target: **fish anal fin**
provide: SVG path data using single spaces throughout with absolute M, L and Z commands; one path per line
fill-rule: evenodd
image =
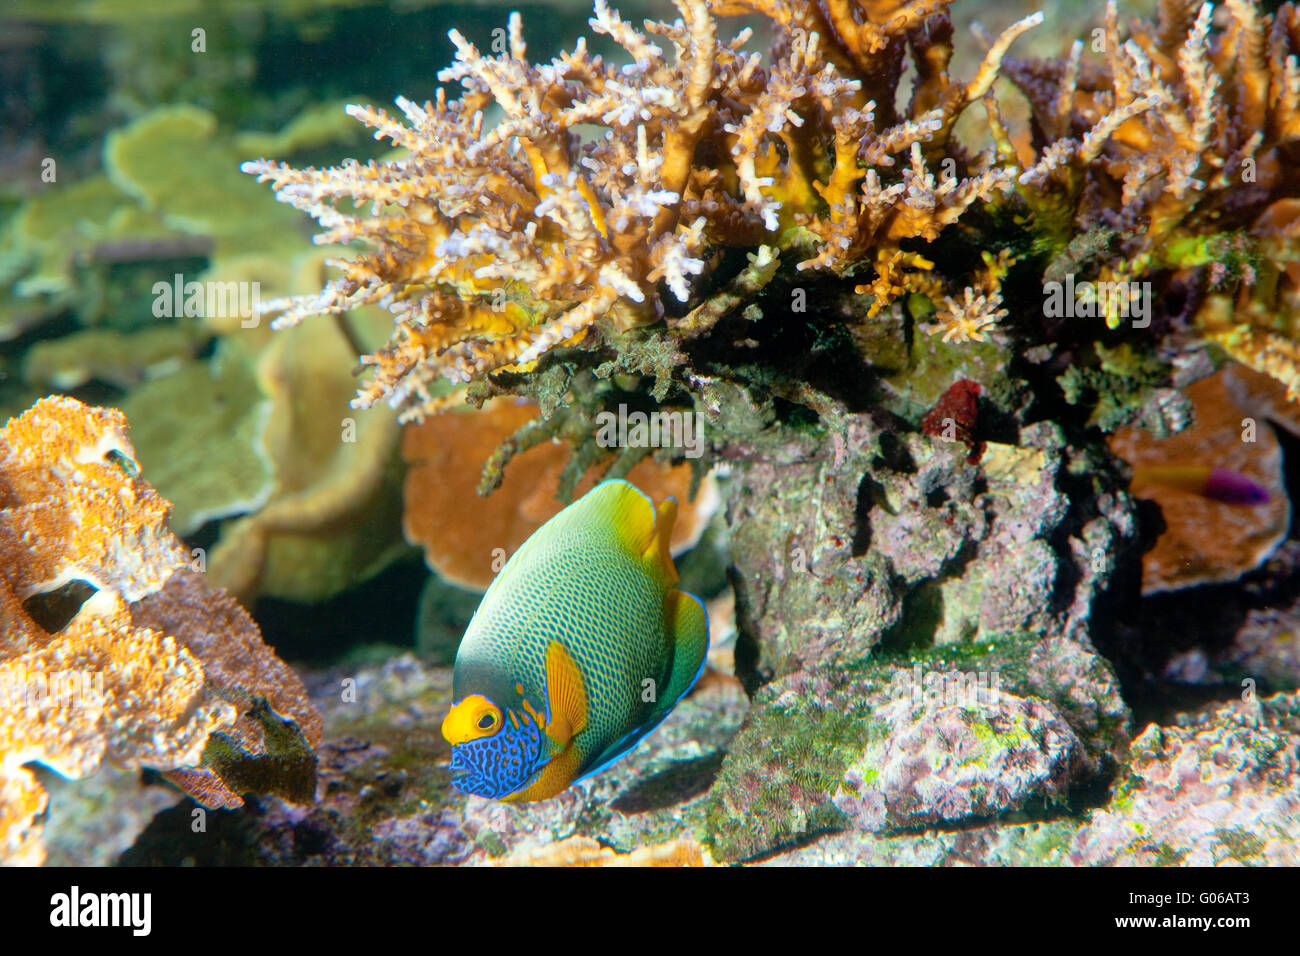
M 561 749 L 566 748 L 571 740 L 586 727 L 588 702 L 582 673 L 565 647 L 553 639 L 546 650 L 546 681 L 550 720 L 546 728 L 547 735 Z

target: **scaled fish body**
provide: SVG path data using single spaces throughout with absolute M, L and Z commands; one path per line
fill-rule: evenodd
M 540 527 L 508 561 L 486 593 L 461 642 L 455 661 L 452 708 L 441 728 L 452 747 L 453 784 L 463 792 L 508 801 L 544 800 L 606 767 L 653 730 L 691 688 L 701 672 L 708 646 L 707 617 L 699 599 L 675 588 L 677 576 L 668 548 L 677 503 L 669 497 L 656 511 L 650 499 L 626 481 L 604 481 Z

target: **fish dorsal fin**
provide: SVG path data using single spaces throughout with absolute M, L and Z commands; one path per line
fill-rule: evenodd
M 655 510 L 651 499 L 632 484 L 623 480 L 611 480 L 603 482 L 585 496 L 583 500 L 589 499 L 601 518 L 606 521 L 622 545 L 632 554 L 641 555 L 654 542 L 656 521 Z
M 546 682 L 550 721 L 546 728 L 547 736 L 551 738 L 562 751 L 573 738 L 585 728 L 587 723 L 587 698 L 583 677 L 579 668 L 565 647 L 557 641 L 552 640 L 546 651 Z
M 669 496 L 660 504 L 658 510 L 654 538 L 643 555 L 646 560 L 658 566 L 662 571 L 669 585 L 675 584 L 679 580 L 671 555 L 670 546 L 671 536 L 677 513 L 677 501 Z
M 654 504 L 649 497 L 629 482 L 620 479 L 603 482 L 587 494 L 595 514 L 608 523 L 621 545 L 630 553 L 663 573 L 670 585 L 676 583 L 678 577 L 671 558 L 669 544 L 677 510 L 676 500 L 669 498 L 660 504 L 657 516 Z

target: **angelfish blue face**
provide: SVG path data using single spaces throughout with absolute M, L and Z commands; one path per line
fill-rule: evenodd
M 532 720 L 505 720 L 502 728 L 493 735 L 455 744 L 452 748 L 452 784 L 463 793 L 499 800 L 526 785 L 545 763 L 546 749 L 540 727 Z

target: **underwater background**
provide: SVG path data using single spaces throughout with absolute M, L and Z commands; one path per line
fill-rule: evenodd
M 701 4 L 659 46 L 716 69 L 709 100 L 691 76 L 639 67 L 553 151 L 493 153 L 429 104 L 459 96 L 479 54 L 509 59 L 517 9 L 530 63 L 545 64 L 593 33 L 588 0 L 528 5 L 282 0 L 10 0 L 0 13 L 0 438 L 0 861 L 16 864 L 137 865 L 1279 864 L 1300 862 L 1300 547 L 1290 503 L 1300 456 L 1297 229 L 1300 218 L 1300 19 L 1290 5 L 1234 3 L 1122 3 L 1113 28 L 1099 0 L 965 1 L 928 2 L 715 3 L 718 46 L 705 44 Z M 538 803 L 505 803 L 457 792 L 443 727 L 459 641 L 504 560 L 566 504 L 610 477 L 679 503 L 671 544 L 679 585 L 708 609 L 710 645 L 700 679 L 655 731 L 607 771 Z M 509 90 L 543 91 L 521 114 L 557 119 L 577 95 L 519 58 L 482 89 L 483 129 L 511 120 Z M 629 413 L 688 416 L 678 442 L 600 441 L 601 423 Z M 788 66 L 760 80 L 724 42 L 746 26 Z M 1074 291 L 1087 283 L 1146 282 L 1123 321 Z M 684 15 L 666 0 L 620 5 L 627 24 Z M 662 186 L 683 128 L 693 140 L 677 192 Z M 614 63 L 636 62 L 609 28 L 590 47 Z M 477 48 L 451 78 L 453 28 Z M 815 15 L 829 37 L 810 49 L 799 33 Z M 371 174 L 415 155 L 399 175 Z

